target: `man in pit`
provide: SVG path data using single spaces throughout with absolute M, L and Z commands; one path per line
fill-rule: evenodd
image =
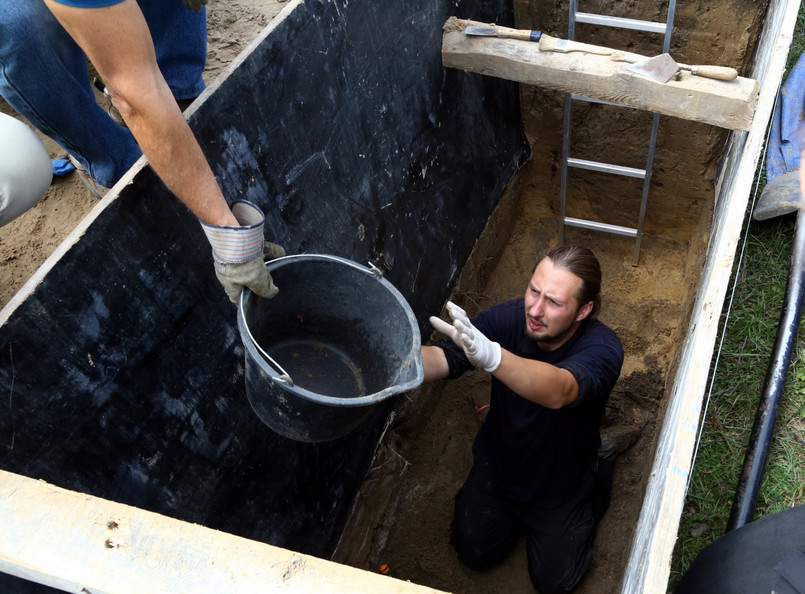
M 464 310 L 449 301 L 447 305 L 452 325 L 432 316 L 431 324 L 447 337 L 422 348 L 426 382 L 456 378 L 469 369 L 480 368 L 493 375 L 489 412 L 473 443 L 473 466 L 465 483 L 456 497 L 451 541 L 462 563 L 478 571 L 501 561 L 511 551 L 520 535 L 525 531 L 529 576 L 540 594 L 572 591 L 592 562 L 592 543 L 596 528 L 608 506 L 613 466 L 596 455 L 600 444 L 599 428 L 609 396 L 619 376 L 623 361 L 623 349 L 617 334 L 597 319 L 601 301 L 601 272 L 598 260 L 590 250 L 577 246 L 564 246 L 551 251 L 537 263 L 523 297 L 497 305 L 470 320 Z

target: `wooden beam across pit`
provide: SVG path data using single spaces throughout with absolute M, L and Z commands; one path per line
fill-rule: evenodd
M 0 513 L 3 529 L 0 533 L 0 571 L 68 592 L 91 592 L 95 594 L 138 594 L 142 592 L 184 594 L 218 594 L 228 592 L 267 592 L 349 594 L 384 592 L 394 594 L 438 594 L 438 590 L 306 555 L 89 495 L 68 490 L 41 481 L 0 470 Z
M 539 43 L 499 37 L 470 36 L 463 31 L 470 25 L 483 26 L 487 23 L 449 17 L 444 26 L 442 60 L 444 66 L 566 92 L 661 114 L 705 123 L 732 130 L 750 130 L 759 94 L 759 86 L 757 80 L 740 77 L 730 81 L 708 79 L 682 70 L 668 82 L 661 82 L 626 70 L 628 62 L 612 60 L 609 55 L 596 55 L 584 52 L 557 52 L 539 50 Z M 618 52 L 632 60 L 642 60 L 648 57 L 626 52 Z

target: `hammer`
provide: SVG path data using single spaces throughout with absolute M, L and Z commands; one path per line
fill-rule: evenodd
M 767 454 L 785 382 L 792 351 L 797 335 L 805 286 L 805 214 L 805 203 L 800 188 L 800 170 L 775 176 L 764 188 L 753 215 L 756 220 L 763 220 L 797 211 L 797 215 L 785 298 L 772 355 L 764 382 L 764 389 L 756 413 L 738 485 L 726 529 L 727 532 L 739 528 L 751 520 L 762 478 Z

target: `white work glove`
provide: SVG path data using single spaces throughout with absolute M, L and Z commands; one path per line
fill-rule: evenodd
M 430 322 L 435 329 L 452 339 L 454 343 L 462 348 L 469 361 L 476 367 L 480 367 L 489 372 L 495 371 L 501 363 L 501 348 L 499 344 L 490 340 L 481 332 L 473 326 L 464 310 L 448 300 L 446 307 L 453 321 L 452 325 L 434 316 L 430 317 Z
M 207 4 L 209 0 L 182 0 L 184 6 L 195 13 L 200 13 L 202 6 Z
M 274 297 L 278 291 L 265 265 L 264 257 L 270 259 L 284 255 L 284 248 L 263 240 L 264 215 L 257 206 L 242 199 L 232 204 L 232 211 L 241 227 L 212 225 L 202 222 L 202 227 L 212 247 L 216 276 L 224 288 L 230 300 L 237 305 L 243 288 L 247 287 L 260 296 L 268 298 Z

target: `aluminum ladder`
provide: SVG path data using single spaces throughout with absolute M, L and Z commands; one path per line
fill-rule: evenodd
M 565 226 L 578 227 L 636 238 L 632 266 L 638 265 L 647 202 L 659 123 L 659 113 L 653 114 L 648 150 L 645 169 L 641 169 L 613 164 L 570 157 L 571 119 L 572 105 L 573 101 L 583 101 L 629 108 L 622 105 L 571 93 L 566 93 L 564 99 L 563 141 L 562 153 L 560 197 L 560 220 L 559 245 L 563 244 Z M 636 227 L 629 227 L 582 219 L 567 216 L 567 185 L 569 168 L 585 169 L 610 174 L 642 179 L 643 185 L 640 207 Z M 577 0 L 570 0 L 568 39 L 574 40 L 576 23 L 582 23 L 663 34 L 663 52 L 669 52 L 675 11 L 676 0 L 669 0 L 666 22 L 647 21 L 588 13 L 578 11 Z

